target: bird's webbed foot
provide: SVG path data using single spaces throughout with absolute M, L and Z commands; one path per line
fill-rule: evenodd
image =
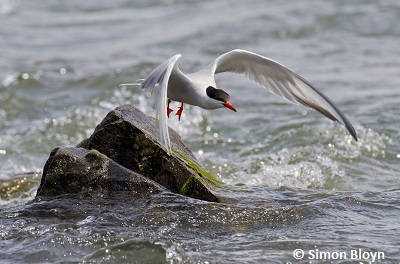
M 173 112 L 173 111 L 170 107 L 171 100 L 169 98 L 168 100 L 167 113 L 168 119 L 170 116 L 171 112 Z
M 176 114 L 177 115 L 179 120 L 181 119 L 181 117 L 183 110 L 183 105 L 185 104 L 181 103 L 181 105 L 178 110 Z

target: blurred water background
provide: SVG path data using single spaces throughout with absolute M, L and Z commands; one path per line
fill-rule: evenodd
M 110 1 L 0 0 L 0 263 L 252 263 L 319 262 L 310 258 L 309 250 L 348 252 L 348 260 L 330 260 L 334 263 L 349 263 L 351 249 L 385 253 L 385 263 L 398 263 L 400 259 L 400 141 L 400 3 L 395 0 L 318 1 L 314 0 L 282 1 L 221 1 L 134 1 L 122 0 Z M 343 127 L 308 109 L 290 104 L 241 77 L 228 74 L 218 76 L 217 85 L 229 92 L 237 113 L 223 109 L 210 112 L 196 107 L 186 107 L 181 121 L 171 117 L 169 125 L 178 132 L 206 169 L 227 185 L 221 194 L 232 199 L 231 203 L 213 204 L 166 194 L 132 200 L 117 195 L 104 199 L 83 199 L 76 197 L 31 203 L 39 183 L 43 166 L 52 148 L 62 145 L 74 146 L 89 135 L 109 111 L 122 104 L 131 103 L 149 115 L 155 116 L 154 98 L 134 87 L 118 87 L 120 83 L 132 82 L 147 75 L 152 69 L 173 55 L 181 52 L 180 68 L 185 72 L 192 72 L 212 62 L 217 56 L 234 48 L 241 48 L 259 53 L 278 61 L 304 77 L 324 92 L 338 105 L 354 124 L 360 141 L 355 142 Z M 291 253 L 298 248 L 306 251 L 303 260 L 296 260 Z

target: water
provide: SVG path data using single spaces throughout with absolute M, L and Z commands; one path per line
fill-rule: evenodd
M 383 263 L 398 263 L 400 259 L 399 241 L 400 193 L 400 118 L 400 68 L 398 43 L 400 39 L 400 7 L 395 0 L 373 1 L 239 1 L 72 1 L 64 2 L 48 0 L 41 1 L 0 0 L 0 206 L 0 263 L 11 263 L 239 263 L 331 262 L 344 263 L 373 260 L 372 253 L 384 253 Z M 164 193 L 148 197 L 131 197 L 121 192 L 108 197 L 86 197 L 74 196 L 30 203 L 36 193 L 43 166 L 53 148 L 60 145 L 74 145 L 91 134 L 95 126 L 112 109 L 124 103 L 131 103 L 150 115 L 155 115 L 154 101 L 151 96 L 131 87 L 122 88 L 117 85 L 144 77 L 156 66 L 176 53 L 182 53 L 180 68 L 186 72 L 194 71 L 214 60 L 216 56 L 235 48 L 244 48 L 277 60 L 303 76 L 322 90 L 338 105 L 354 124 L 360 141 L 355 142 L 344 128 L 313 111 L 287 103 L 246 80 L 229 74 L 218 76 L 217 85 L 229 92 L 237 113 L 221 109 L 210 112 L 196 107 L 186 107 L 180 122 L 175 118 L 170 118 L 170 126 L 181 134 L 184 141 L 207 169 L 226 184 L 219 194 L 227 199 L 225 203 L 213 204 Z M 305 254 L 300 262 L 292 256 L 295 249 L 303 249 Z M 360 249 L 366 254 L 358 256 L 351 254 Z

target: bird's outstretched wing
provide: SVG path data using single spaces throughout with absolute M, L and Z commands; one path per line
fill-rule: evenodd
M 340 123 L 346 127 L 355 140 L 357 140 L 357 135 L 351 123 L 333 102 L 329 98 L 316 88 L 312 86 L 309 82 L 297 74 L 275 61 L 252 52 L 236 49 L 219 56 L 209 67 L 213 70 L 215 74 L 225 72 L 231 72 L 244 75 L 245 77 L 258 83 L 274 94 L 280 96 L 298 104 L 301 104 L 314 109 L 331 119 Z
M 158 89 L 157 106 L 157 116 L 156 116 L 159 121 L 160 133 L 160 140 L 162 145 L 166 150 L 168 154 L 171 154 L 171 149 L 169 135 L 168 127 L 167 108 L 167 98 L 168 84 L 172 71 L 181 55 L 177 54 L 172 57 L 163 63 L 155 69 L 141 82 L 140 87 L 143 89 L 152 89 L 152 93 L 156 87 Z

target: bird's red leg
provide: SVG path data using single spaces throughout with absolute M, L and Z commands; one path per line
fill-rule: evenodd
M 179 120 L 180 120 L 183 110 L 183 105 L 185 104 L 181 103 L 181 105 L 178 110 L 176 114 L 177 115 Z
M 171 101 L 172 100 L 168 99 L 167 113 L 168 119 L 169 117 L 171 112 L 173 112 L 173 111 L 169 106 L 171 102 Z

